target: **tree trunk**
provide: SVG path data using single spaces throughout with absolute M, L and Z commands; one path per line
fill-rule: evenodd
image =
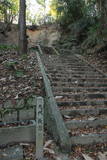
M 7 12 L 7 6 L 5 6 L 4 13 L 4 23 L 8 23 Z
M 20 0 L 20 5 L 19 20 L 19 54 L 26 54 L 27 52 L 27 43 L 26 28 L 26 0 Z
M 107 41 L 107 0 L 102 0 L 101 3 L 102 1 L 101 6 L 101 27 L 103 39 L 106 43 Z
M 104 22 L 104 24 L 107 24 L 107 0 L 102 0 L 102 18 Z M 107 26 L 106 25 L 106 27 L 107 27 Z
M 96 0 L 96 4 L 99 16 L 101 14 L 102 6 L 102 0 Z

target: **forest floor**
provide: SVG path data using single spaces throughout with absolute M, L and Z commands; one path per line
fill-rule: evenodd
M 28 55 L 23 55 L 19 56 L 15 50 L 11 51 L 6 51 L 0 52 L 0 92 L 0 103 L 1 105 L 8 100 L 12 100 L 14 104 L 17 99 L 25 98 L 28 96 L 35 95 L 41 95 L 41 82 L 37 82 L 36 79 L 41 76 L 38 68 L 37 61 L 35 57 L 34 53 L 32 53 Z
M 36 55 L 35 53 L 31 51 L 26 55 L 18 55 L 16 50 L 12 49 L 13 50 L 0 51 L 0 111 L 1 111 L 5 108 L 7 112 L 9 106 L 14 108 L 17 103 L 18 100 L 25 99 L 27 100 L 28 99 L 34 95 L 39 96 L 43 96 L 43 91 L 44 87 L 43 86 L 43 82 L 41 74 L 39 68 L 37 60 Z M 52 159 L 56 159 L 61 160 L 60 157 L 58 146 L 55 143 L 52 137 L 48 135 L 47 131 L 45 128 L 44 139 L 44 153 L 45 157 L 49 158 L 49 160 Z M 34 160 L 35 154 L 35 144 L 24 143 L 20 143 L 19 146 L 23 146 L 24 152 L 24 160 Z M 4 150 L 9 147 L 14 146 L 16 145 L 12 144 L 2 148 L 1 146 L 0 151 Z M 1 122 L 1 118 L 0 120 Z

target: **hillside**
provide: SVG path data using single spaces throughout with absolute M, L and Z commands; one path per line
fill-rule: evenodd
M 35 25 L 33 30 L 31 25 L 31 27 L 28 26 L 27 29 L 28 44 L 28 48 L 34 46 L 38 43 L 42 44 L 43 45 L 51 46 L 54 42 L 55 41 L 59 39 L 60 37 L 60 33 L 59 33 L 57 28 L 54 24 L 52 25 L 47 25 L 46 27 L 44 26 L 37 27 L 36 29 Z M 10 29 L 3 29 L 7 27 L 5 24 L 1 23 L 0 34 L 0 44 L 11 45 L 18 45 L 18 26 L 16 25 L 11 25 L 9 28 Z
M 87 23 L 86 23 L 85 27 L 84 24 L 85 22 L 81 24 L 81 20 L 80 22 L 70 24 L 72 26 L 70 30 L 68 29 L 61 29 L 61 37 L 59 41 L 57 41 L 56 46 L 57 49 L 61 48 L 61 52 L 59 53 L 64 53 L 66 51 L 71 54 L 80 54 L 84 56 L 84 58 L 92 64 L 93 64 L 101 70 L 106 74 L 107 74 L 107 44 L 105 40 L 103 40 L 103 37 L 99 37 L 99 35 L 97 35 L 96 31 L 93 31 L 93 32 L 89 34 L 89 27 Z

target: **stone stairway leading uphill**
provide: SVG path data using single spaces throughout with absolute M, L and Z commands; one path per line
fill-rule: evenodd
M 50 81 L 54 97 L 57 103 L 57 105 L 63 118 L 63 120 L 68 131 L 71 141 L 71 145 L 75 146 L 76 145 L 94 145 L 98 144 L 105 145 L 105 148 L 107 148 L 107 93 L 107 79 L 106 75 L 103 74 L 84 61 L 76 55 L 67 54 L 57 55 L 51 55 L 51 56 L 44 53 L 41 57 L 41 59 L 45 67 L 45 71 Z
M 98 142 L 102 142 L 107 141 L 107 130 L 105 127 L 107 124 L 107 115 L 106 117 L 107 109 L 107 78 L 96 70 L 91 67 L 79 59 L 75 56 L 69 55 L 65 56 L 63 55 L 59 57 L 54 56 L 50 56 L 44 55 L 44 61 L 47 72 L 52 85 L 54 95 L 58 105 L 64 118 L 66 125 L 68 128 L 72 138 L 72 143 L 77 144 L 77 143 L 82 144 L 86 144 Z M 81 127 L 81 134 L 79 134 L 80 130 Z M 86 139 L 85 141 L 82 139 Z

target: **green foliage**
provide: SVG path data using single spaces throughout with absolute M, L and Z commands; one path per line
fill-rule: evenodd
M 58 15 L 57 9 L 58 11 L 58 5 L 59 5 L 57 0 L 52 1 L 54 0 L 52 0 L 50 4 L 50 15 L 55 19 L 57 19 Z
M 4 1 L 0 2 L 0 20 L 3 21 L 7 23 L 12 23 L 15 18 L 18 14 L 19 5 L 19 1 L 17 0 L 2 0 Z
M 54 1 L 52 0 L 51 5 L 51 12 L 55 14 L 56 13 L 57 15 L 56 16 L 58 21 L 63 28 L 67 30 L 71 24 L 78 22 L 76 21 L 81 21 L 81 19 L 86 19 L 87 22 L 87 18 L 92 18 L 92 19 L 96 17 L 98 18 L 98 11 L 96 7 L 96 0 L 92 0 L 85 2 L 85 0 L 54 0 Z M 55 12 L 56 10 L 57 12 L 57 13 Z
M 20 78 L 24 76 L 25 75 L 23 71 L 19 70 L 16 70 L 15 73 L 15 77 Z
M 18 63 L 15 61 L 7 61 L 5 64 L 6 67 L 10 68 L 14 68 L 14 64 L 15 65 Z
M 43 5 L 41 6 L 45 7 L 45 0 L 36 0 L 38 4 Z
M 26 54 L 22 54 L 21 56 L 21 60 L 22 58 L 23 60 L 28 58 L 28 55 Z
M 7 51 L 13 49 L 17 50 L 18 49 L 17 46 L 13 45 L 6 45 L 2 44 L 1 46 L 0 44 L 0 50 Z
M 57 12 L 59 16 L 59 21 L 62 26 L 65 27 L 70 24 L 78 20 L 84 16 L 84 12 L 83 14 L 85 4 L 84 1 L 85 0 L 58 0 L 58 3 Z
M 14 17 L 18 15 L 19 7 L 19 0 L 11 0 L 11 16 L 15 16 L 13 17 L 16 18 Z
M 100 23 L 97 23 L 95 24 L 90 27 L 89 28 L 88 35 L 89 35 L 93 34 L 97 32 L 100 26 Z

